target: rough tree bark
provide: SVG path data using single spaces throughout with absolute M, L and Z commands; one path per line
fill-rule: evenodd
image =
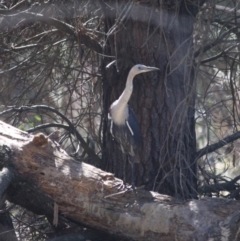
M 186 201 L 180 201 L 169 196 L 137 189 L 137 194 L 131 191 L 120 193 L 112 186 L 122 181 L 111 174 L 84 163 L 77 162 L 55 143 L 43 136 L 32 136 L 0 121 L 0 163 L 1 169 L 0 176 L 2 181 L 0 185 L 0 195 L 6 194 L 9 201 L 20 205 L 38 214 L 43 214 L 53 219 L 53 207 L 58 205 L 59 214 L 59 220 L 64 217 L 91 227 L 136 240 L 162 240 L 166 241 L 179 240 L 200 240 L 238 240 L 240 234 L 239 229 L 240 211 L 240 203 L 236 201 L 220 199 L 209 199 Z
M 135 78 L 134 89 L 130 104 L 134 110 L 140 123 L 143 140 L 140 156 L 140 164 L 137 173 L 137 185 L 145 184 L 148 189 L 183 198 L 196 197 L 196 163 L 195 159 L 196 147 L 194 111 L 195 95 L 195 86 L 192 65 L 192 36 L 194 17 L 199 7 L 186 1 L 152 1 L 142 4 L 137 1 L 122 1 L 110 0 L 108 1 L 100 1 L 105 17 L 105 31 L 107 35 L 107 44 L 104 51 L 107 56 L 115 56 L 117 60 L 117 67 L 106 70 L 102 67 L 104 86 L 103 90 L 104 98 L 104 109 L 108 110 L 111 103 L 119 97 L 125 86 L 126 79 L 129 69 L 135 64 L 139 63 L 160 68 L 160 72 L 139 75 Z M 106 151 L 104 158 L 107 162 L 107 170 L 115 173 L 118 177 L 122 177 L 122 161 L 123 157 L 117 145 L 113 143 L 107 132 L 107 128 L 105 125 L 105 141 Z M 105 58 L 104 65 L 110 62 L 109 58 Z M 130 179 L 130 170 L 128 175 Z

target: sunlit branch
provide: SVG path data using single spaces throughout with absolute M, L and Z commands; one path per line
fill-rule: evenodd
M 196 152 L 196 159 L 198 159 L 203 156 L 212 152 L 213 152 L 222 147 L 240 138 L 240 131 L 237 132 L 224 138 L 216 143 L 209 145 L 208 145 L 205 147 Z

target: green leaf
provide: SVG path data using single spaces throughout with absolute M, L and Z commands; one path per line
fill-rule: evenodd
M 41 116 L 37 115 L 34 115 L 35 120 L 40 121 L 41 121 Z

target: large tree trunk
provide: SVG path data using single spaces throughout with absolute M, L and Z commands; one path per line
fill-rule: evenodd
M 153 1 L 141 5 L 138 0 L 132 4 L 124 1 L 108 1 L 102 1 L 102 6 L 105 16 L 105 30 L 108 35 L 105 55 L 110 56 L 116 56 L 117 62 L 116 68 L 112 67 L 107 70 L 103 66 L 102 70 L 104 79 L 104 109 L 108 110 L 111 103 L 119 97 L 124 88 L 129 69 L 135 64 L 139 63 L 160 68 L 160 72 L 139 75 L 135 78 L 134 89 L 130 104 L 137 116 L 141 129 L 143 140 L 138 169 L 137 185 L 145 184 L 148 189 L 183 198 L 196 197 L 196 164 L 195 159 L 196 147 L 194 111 L 195 95 L 195 86 L 192 65 L 192 36 L 194 16 L 198 7 L 187 5 L 186 1 L 161 1 L 162 5 L 159 6 L 159 1 Z M 105 124 L 105 143 L 106 151 L 103 159 L 107 161 L 107 170 L 114 173 L 117 177 L 122 177 L 123 156 L 117 144 L 113 142 L 107 131 L 107 127 Z M 111 61 L 107 57 L 103 65 L 107 65 Z M 130 180 L 130 168 L 128 168 L 128 180 Z
M 56 221 L 59 214 L 59 223 L 63 217 L 97 229 L 136 240 L 162 240 L 166 241 L 179 240 L 190 241 L 219 240 L 223 237 L 227 240 L 239 240 L 239 227 L 238 222 L 240 215 L 240 202 L 221 199 L 207 199 L 185 202 L 174 199 L 168 196 L 142 190 L 121 192 L 112 186 L 121 182 L 110 173 L 104 172 L 99 169 L 84 163 L 79 163 L 69 156 L 55 143 L 45 138 L 37 138 L 19 130 L 0 121 L 0 162 L 1 168 L 0 177 L 2 181 L 0 185 L 0 197 L 6 192 L 8 200 L 26 208 L 36 213 L 46 215 L 49 219 L 53 219 L 53 207 L 58 207 L 59 212 L 54 214 Z

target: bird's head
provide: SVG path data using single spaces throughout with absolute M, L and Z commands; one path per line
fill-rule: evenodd
M 153 71 L 155 71 L 159 70 L 159 68 L 147 66 L 140 64 L 136 64 L 138 65 L 133 66 L 131 70 L 129 71 L 131 72 L 135 75 L 142 73 Z

